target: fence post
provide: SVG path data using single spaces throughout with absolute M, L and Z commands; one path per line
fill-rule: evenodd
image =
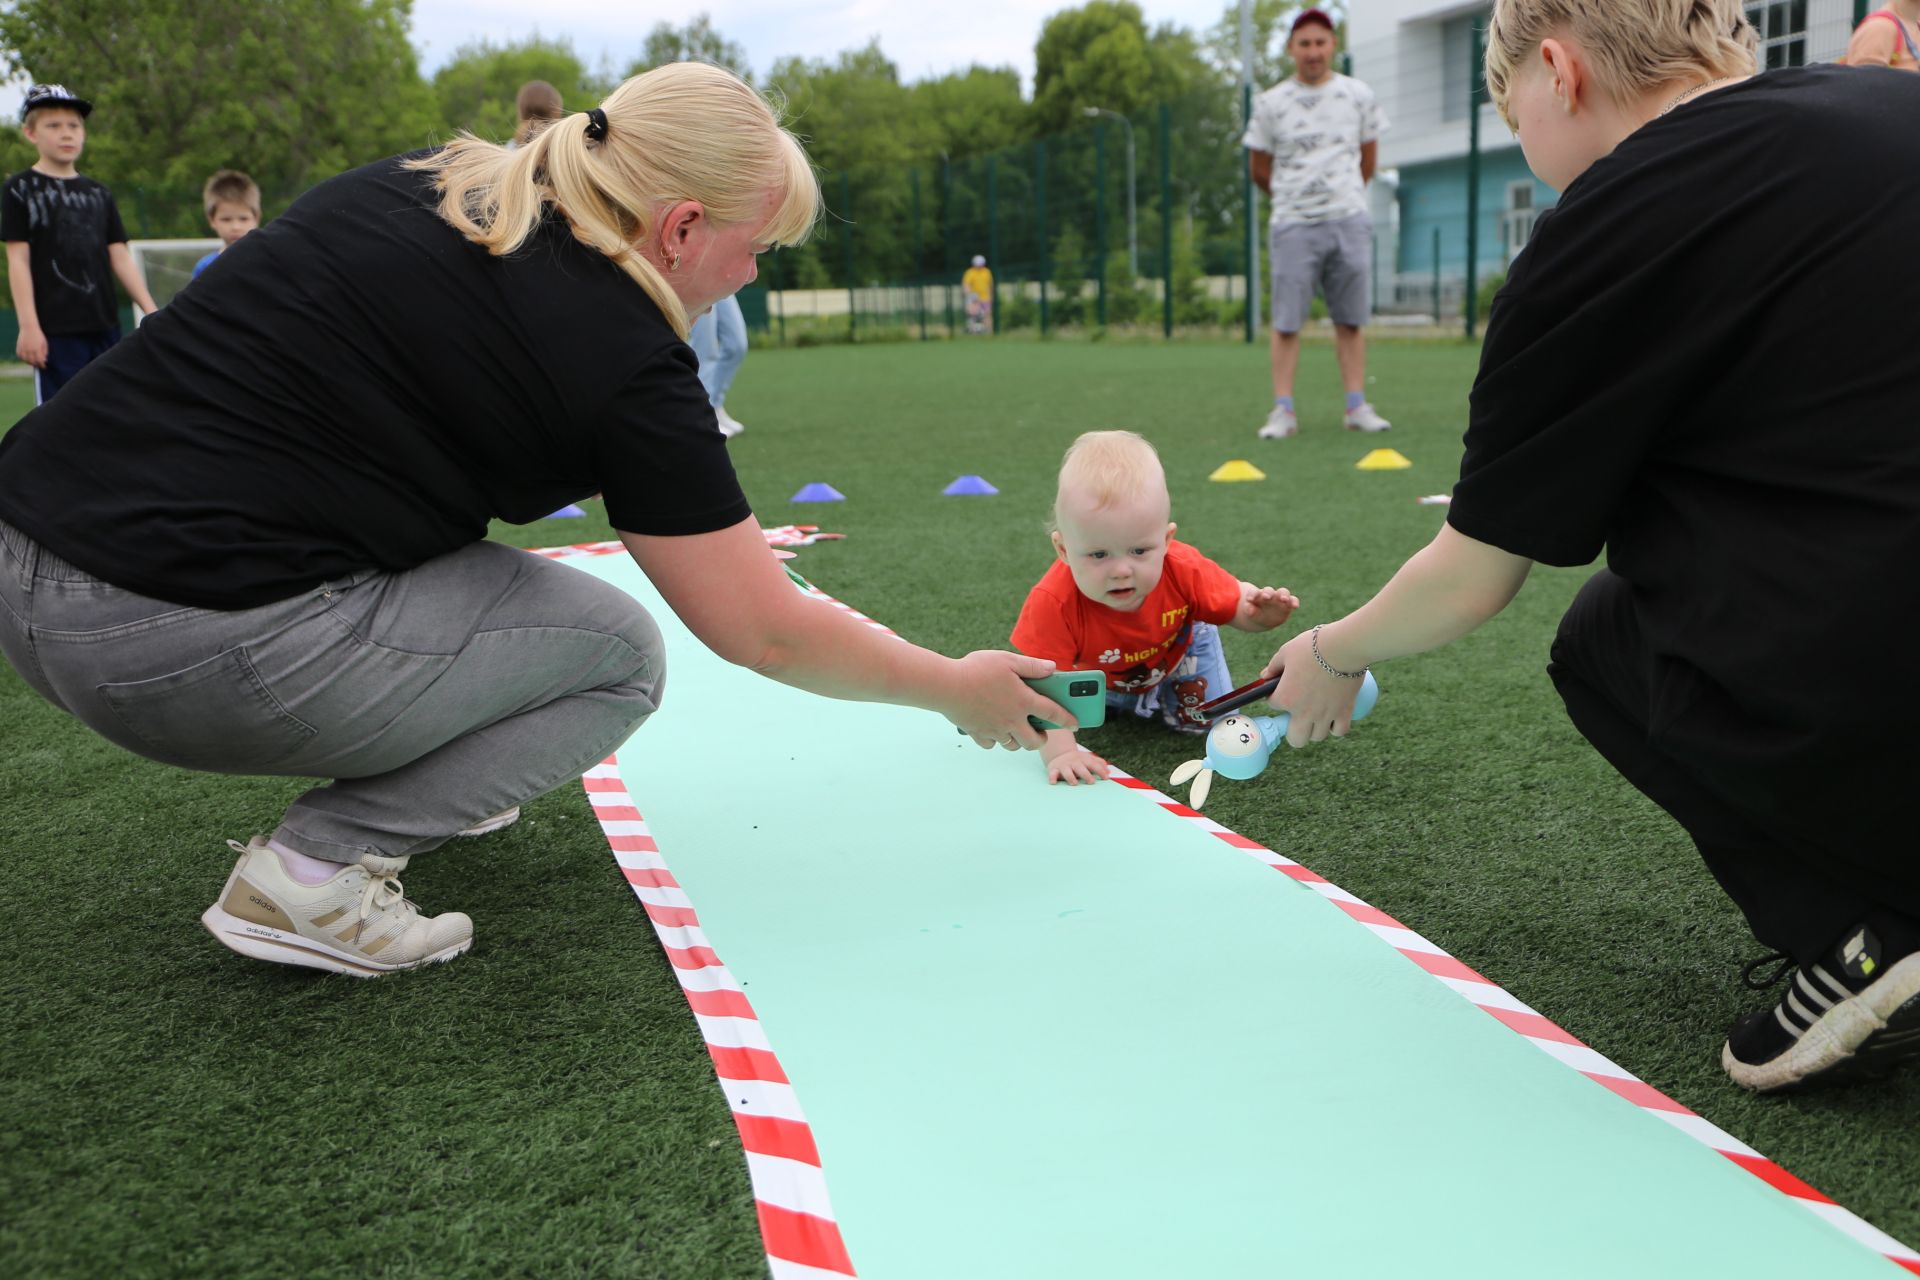
M 923 342 L 927 340 L 927 330 L 922 231 L 921 188 L 918 166 L 910 170 L 911 178 L 913 222 L 913 277 L 916 291 L 920 336 Z
M 953 266 L 952 261 L 954 237 L 952 220 L 953 198 L 951 159 L 943 153 L 943 264 L 942 285 L 949 339 L 956 333 L 952 286 Z
M 1107 322 L 1106 258 L 1107 254 L 1106 225 L 1107 182 L 1106 173 L 1106 124 L 1103 118 L 1096 126 L 1096 216 L 1095 271 L 1097 283 L 1096 306 L 1096 320 L 1099 327 L 1104 328 Z
M 780 287 L 781 279 L 784 274 L 780 253 L 776 250 L 768 255 L 770 296 L 778 296 L 777 315 L 779 342 L 783 348 L 786 344 L 784 289 Z
M 1464 303 L 1465 335 L 1469 340 L 1476 337 L 1478 224 L 1480 173 L 1480 150 L 1479 127 L 1482 86 L 1483 33 L 1476 22 L 1470 23 L 1472 59 L 1470 73 L 1469 145 L 1467 159 L 1467 255 Z
M 1431 265 L 1432 269 L 1432 304 L 1434 321 L 1437 327 L 1442 323 L 1442 314 L 1441 291 L 1442 287 L 1441 264 L 1441 229 L 1437 225 L 1433 228 Z
M 990 294 L 990 332 L 997 335 L 1000 331 L 1001 319 L 998 297 L 1003 272 L 998 250 L 997 219 L 997 154 L 987 157 L 987 204 L 988 256 L 994 282 Z
M 1173 332 L 1174 318 L 1171 181 L 1170 144 L 1170 107 L 1163 101 L 1158 109 L 1160 168 L 1161 249 L 1163 288 L 1163 336 L 1170 338 Z
M 849 307 L 849 341 L 857 341 L 857 300 L 855 289 L 856 282 L 850 181 L 848 173 L 842 170 L 841 177 L 842 219 L 846 279 Z
M 1254 277 L 1258 267 L 1257 230 L 1255 223 L 1257 207 L 1250 166 L 1242 164 L 1243 214 L 1245 221 L 1245 277 L 1247 289 L 1245 317 L 1245 341 L 1250 344 L 1254 342 L 1258 318 L 1258 292 L 1254 286 Z M 1251 84 L 1242 84 L 1243 112 L 1242 125 L 1243 131 L 1250 124 L 1253 91 Z
M 1039 330 L 1042 337 L 1047 335 L 1049 326 L 1048 293 L 1050 272 L 1049 259 L 1049 245 L 1046 213 L 1047 161 L 1046 145 L 1043 138 L 1035 142 L 1037 228 L 1039 245 Z

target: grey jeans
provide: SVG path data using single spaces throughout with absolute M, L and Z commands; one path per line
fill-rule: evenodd
M 343 862 L 408 856 L 432 849 L 465 827 L 575 778 L 620 744 L 658 706 L 664 675 L 663 641 L 649 614 L 626 593 L 574 569 L 499 544 L 479 542 L 403 573 L 363 573 L 266 606 L 223 612 L 162 602 L 99 581 L 0 521 L 0 652 L 38 693 L 117 745 L 163 763 L 212 772 L 325 777 L 335 781 L 304 793 L 287 811 L 274 837 L 308 856 Z

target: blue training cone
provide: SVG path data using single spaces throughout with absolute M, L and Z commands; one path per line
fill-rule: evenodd
M 821 482 L 814 482 L 803 486 L 789 501 L 795 503 L 830 502 L 844 500 L 844 495 L 828 484 Z
M 546 518 L 550 519 L 557 518 L 572 518 L 583 517 L 587 514 L 585 510 L 576 504 L 568 504 L 552 513 Z
M 966 474 L 959 477 L 942 490 L 944 496 L 993 495 L 999 493 L 998 489 L 978 475 Z

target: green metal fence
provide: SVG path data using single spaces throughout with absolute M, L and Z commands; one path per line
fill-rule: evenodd
M 1128 114 L 1099 109 L 1076 128 L 981 156 L 939 157 L 909 168 L 853 169 L 822 175 L 826 217 L 808 244 L 768 256 L 760 278 L 770 295 L 768 330 L 783 341 L 945 337 L 965 330 L 960 278 L 975 255 L 984 256 L 994 279 L 993 331 L 1000 333 L 1122 327 L 1172 333 L 1176 328 L 1243 329 L 1248 271 L 1246 221 L 1251 203 L 1240 138 L 1244 125 L 1238 91 L 1222 90 Z

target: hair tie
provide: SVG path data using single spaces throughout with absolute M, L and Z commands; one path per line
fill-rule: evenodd
M 588 138 L 596 142 L 604 140 L 608 131 L 608 119 L 604 110 L 596 106 L 586 112 L 588 123 L 585 131 Z

